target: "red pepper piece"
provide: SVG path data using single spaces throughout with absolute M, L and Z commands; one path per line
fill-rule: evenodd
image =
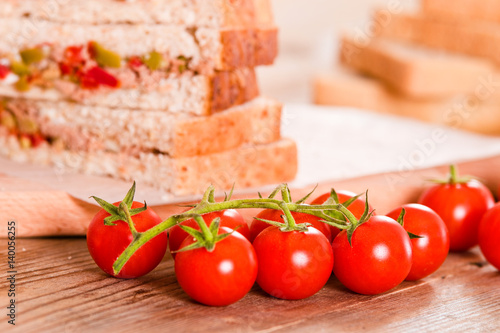
M 81 64 L 84 62 L 82 55 L 83 46 L 70 46 L 65 49 L 64 54 L 65 62 L 66 62 L 72 65 Z
M 30 136 L 31 144 L 32 147 L 35 148 L 39 146 L 45 141 L 46 141 L 44 137 L 39 133 L 37 133 Z
M 9 67 L 2 65 L 0 65 L 0 79 L 5 79 L 10 72 L 10 71 Z
M 141 58 L 137 56 L 133 56 L 129 59 L 128 64 L 130 68 L 135 69 L 141 67 L 143 64 L 143 62 Z
M 114 88 L 119 88 L 120 84 L 119 80 L 101 68 L 97 66 L 90 68 L 87 72 L 82 75 L 81 80 L 81 84 L 83 88 L 90 89 L 94 89 L 102 85 Z

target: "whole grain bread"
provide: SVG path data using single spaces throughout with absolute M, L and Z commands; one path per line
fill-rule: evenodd
M 16 161 L 47 165 L 51 165 L 58 168 L 59 172 L 78 172 L 93 175 L 114 177 L 129 181 L 136 180 L 140 187 L 141 183 L 153 186 L 173 195 L 189 195 L 202 193 L 212 183 L 217 189 L 228 190 L 234 185 L 238 188 L 248 188 L 277 183 L 292 181 L 297 171 L 297 150 L 294 142 L 286 139 L 263 145 L 249 145 L 235 149 L 208 155 L 179 158 L 172 158 L 164 154 L 142 153 L 138 156 L 133 156 L 121 153 L 113 153 L 100 151 L 93 153 L 76 152 L 67 150 L 58 151 L 46 144 L 35 149 L 20 149 L 18 140 L 11 136 L 7 136 L 0 133 L 0 154 L 7 156 Z
M 1 0 L 0 5 L 0 17 L 27 17 L 33 20 L 46 20 L 55 22 L 78 23 L 91 25 L 100 24 L 115 24 L 119 23 L 134 24 L 158 24 L 216 28 L 227 27 L 251 27 L 259 25 L 270 25 L 274 23 L 269 0 L 137 0 L 133 1 L 113 0 L 88 0 L 84 1 L 74 0 Z
M 189 60 L 189 66 L 207 75 L 214 70 L 226 71 L 241 67 L 250 67 L 272 64 L 277 54 L 277 28 L 272 26 L 265 26 L 222 28 L 202 28 L 171 25 L 120 24 L 85 25 L 81 24 L 40 21 L 36 26 L 27 18 L 12 19 L 3 17 L 0 22 L 0 55 L 16 55 L 20 50 L 48 43 L 54 44 L 63 49 L 68 46 L 79 45 L 86 45 L 90 41 L 95 41 L 123 57 L 144 56 L 154 51 L 164 54 L 168 54 L 172 59 L 182 57 Z
M 57 102 L 62 101 L 71 101 L 88 106 L 98 106 L 125 109 L 160 110 L 166 113 L 179 113 L 195 115 L 207 115 L 218 112 L 251 100 L 259 95 L 258 83 L 254 69 L 242 67 L 231 71 L 218 71 L 210 75 L 192 75 L 188 73 L 179 77 L 159 80 L 132 88 L 122 88 L 116 89 L 102 88 L 98 90 L 81 90 L 77 84 L 60 80 L 51 88 L 32 87 L 29 91 L 23 92 L 18 91 L 13 85 L 0 85 L 0 96 Z
M 500 135 L 500 118 L 498 114 L 500 107 L 500 94 L 489 91 L 485 86 L 471 94 L 463 94 L 435 99 L 414 99 L 408 98 L 391 89 L 380 81 L 369 77 L 358 75 L 352 72 L 342 72 L 338 72 L 319 75 L 313 80 L 314 103 L 322 105 L 345 106 L 359 108 L 383 113 L 409 117 L 441 126 L 449 126 L 460 129 L 490 135 Z
M 490 22 L 468 21 L 452 17 L 440 18 L 432 17 L 421 14 L 392 14 L 388 18 L 386 13 L 382 11 L 376 11 L 374 18 L 374 24 L 378 26 L 377 35 L 383 37 L 392 38 L 418 44 L 432 48 L 459 53 L 472 56 L 482 57 L 494 62 L 496 65 L 500 64 L 500 26 Z
M 59 146 L 74 151 L 92 152 L 103 151 L 136 155 L 142 152 L 156 152 L 175 157 L 183 157 L 209 154 L 236 148 L 246 144 L 263 144 L 277 141 L 280 137 L 281 103 L 269 98 L 260 97 L 244 104 L 210 116 L 190 117 L 184 114 L 170 115 L 160 111 L 140 111 L 128 109 L 113 109 L 97 106 L 89 107 L 72 103 L 13 99 L 4 101 L 5 109 L 15 115 L 18 123 L 31 124 L 30 128 L 38 128 L 43 137 L 48 138 Z
M 357 43 L 352 38 L 344 37 L 341 44 L 340 57 L 342 63 L 357 71 L 371 75 L 385 81 L 394 89 L 405 95 L 420 98 L 456 95 L 458 93 L 472 93 L 477 83 L 479 78 L 495 71 L 495 66 L 487 60 L 479 59 L 443 52 L 406 43 L 393 41 L 381 38 L 374 38 L 368 43 Z

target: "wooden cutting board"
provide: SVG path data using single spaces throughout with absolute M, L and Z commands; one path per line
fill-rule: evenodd
M 98 210 L 98 206 L 79 200 L 60 190 L 54 190 L 44 185 L 31 181 L 0 175 L 0 201 L 2 205 L 0 212 L 0 221 L 15 220 L 18 224 L 18 237 L 60 236 L 76 236 L 85 235 L 87 226 L 89 222 Z M 360 193 L 368 189 L 370 202 L 379 214 L 384 214 L 399 205 L 416 201 L 423 188 L 429 184 L 425 180 L 445 177 L 448 172 L 448 165 L 438 167 L 402 172 L 397 172 L 371 175 L 352 179 L 324 182 L 320 183 L 316 191 L 317 195 L 329 191 L 331 187 L 349 190 Z M 500 156 L 458 163 L 459 171 L 462 175 L 474 175 L 483 181 L 495 194 L 500 181 Z M 178 204 L 167 204 L 152 207 L 163 219 L 184 209 Z M 314 186 L 302 188 L 292 188 L 292 197 L 297 199 L 308 193 Z M 241 210 L 248 223 L 255 214 L 256 210 Z M 248 194 L 236 194 L 236 198 L 253 197 Z M 99 196 L 99 193 L 88 193 L 94 195 Z M 2 233 L 0 237 L 5 237 L 6 233 Z

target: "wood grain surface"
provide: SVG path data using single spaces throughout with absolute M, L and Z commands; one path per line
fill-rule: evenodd
M 17 307 L 16 329 L 20 332 L 120 332 L 148 331 L 181 332 L 322 332 L 328 331 L 351 332 L 367 331 L 380 332 L 475 332 L 499 330 L 500 292 L 500 274 L 483 260 L 477 249 L 463 254 L 450 254 L 444 264 L 436 273 L 418 282 L 404 282 L 392 291 L 376 296 L 363 296 L 347 291 L 333 275 L 326 286 L 317 294 L 305 300 L 295 301 L 280 300 L 267 296 L 257 285 L 240 302 L 221 308 L 203 306 L 189 299 L 176 282 L 172 258 L 168 255 L 156 270 L 141 278 L 129 280 L 111 278 L 97 268 L 87 251 L 85 239 L 79 238 L 61 238 L 57 239 L 20 239 L 17 243 Z M 0 303 L 4 305 L 8 303 L 6 274 L 2 271 L 0 283 Z M 9 329 L 5 315 L 3 315 L 0 330 Z M 0 251 L 2 259 L 7 253 L 3 245 Z

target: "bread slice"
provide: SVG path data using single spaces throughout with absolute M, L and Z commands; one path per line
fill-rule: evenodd
M 457 0 L 453 1 L 447 0 L 422 0 L 421 3 L 423 13 L 430 16 L 449 19 L 451 17 L 458 19 L 467 21 L 472 19 L 477 20 L 482 20 L 496 22 L 500 22 L 500 2 L 496 0 L 483 0 L 479 1 L 475 0 Z
M 109 0 L 88 0 L 84 1 L 70 0 L 63 1 L 31 0 L 1 0 L 0 5 L 0 17 L 28 17 L 38 21 L 43 20 L 68 23 L 78 23 L 90 25 L 101 24 L 157 24 L 220 28 L 225 27 L 250 26 L 273 24 L 273 19 L 269 0 L 142 0 L 129 1 Z
M 469 58 L 464 56 L 441 52 L 405 43 L 397 42 L 381 38 L 374 38 L 367 44 L 356 43 L 352 38 L 343 37 L 340 58 L 342 63 L 356 70 L 373 76 L 383 80 L 400 92 L 405 95 L 421 98 L 426 97 L 446 96 L 455 94 L 472 92 L 477 84 L 478 78 L 495 70 L 494 65 L 485 60 Z
M 13 99 L 4 101 L 4 108 L 8 115 L 13 115 L 18 127 L 15 134 L 21 137 L 25 134 L 46 140 L 60 147 L 74 151 L 91 152 L 104 151 L 118 153 L 138 154 L 142 152 L 154 152 L 176 157 L 183 157 L 209 154 L 236 148 L 246 144 L 263 144 L 277 141 L 280 137 L 281 103 L 269 98 L 260 97 L 244 104 L 210 116 L 194 117 L 183 115 L 168 115 L 160 111 L 140 111 L 128 109 L 113 109 L 96 106 L 88 107 L 73 103 L 36 101 L 32 100 Z M 0 121 L 3 116 L 0 111 Z
M 63 172 L 78 172 L 93 175 L 113 177 L 129 181 L 134 180 L 141 183 L 153 186 L 173 195 L 181 195 L 202 194 L 210 184 L 221 190 L 228 190 L 234 185 L 238 188 L 247 188 L 290 181 L 294 178 L 297 171 L 297 150 L 294 142 L 287 139 L 264 145 L 249 145 L 239 148 L 214 154 L 180 158 L 172 158 L 163 154 L 145 153 L 135 156 L 122 153 L 113 153 L 100 151 L 92 153 L 85 153 L 66 150 L 59 151 L 47 145 L 41 146 L 35 149 L 23 149 L 19 146 L 19 142 L 11 136 L 0 135 L 0 154 L 5 155 L 17 161 L 48 165 L 53 165 Z
M 31 18 L 2 18 L 0 22 L 0 55 L 16 55 L 20 50 L 32 48 L 39 45 L 49 45 L 60 48 L 62 52 L 67 46 L 82 45 L 87 45 L 90 41 L 94 41 L 124 58 L 135 57 L 144 57 L 155 51 L 170 59 L 189 59 L 188 69 L 196 73 L 209 74 L 215 70 L 231 70 L 235 68 L 272 64 L 277 54 L 277 28 L 273 26 L 236 27 L 228 28 L 210 28 L 172 25 L 118 24 L 89 25 L 43 21 L 34 26 Z
M 498 116 L 500 108 L 500 94 L 482 95 L 458 95 L 450 97 L 437 99 L 413 99 L 405 97 L 392 90 L 379 81 L 373 78 L 361 76 L 351 72 L 336 72 L 327 74 L 318 75 L 313 81 L 314 103 L 322 105 L 345 106 L 359 108 L 384 113 L 414 118 L 423 121 L 489 135 L 500 135 L 500 117 Z
M 377 36 L 397 39 L 415 43 L 436 49 L 460 53 L 472 56 L 482 57 L 488 59 L 496 64 L 500 64 L 500 26 L 489 22 L 467 21 L 451 17 L 444 19 L 438 19 L 420 14 L 392 14 L 388 21 L 386 13 L 380 11 L 375 13 L 374 20 L 376 25 L 380 27 L 377 32 Z
M 63 79 L 56 80 L 52 86 L 46 88 L 34 86 L 25 92 L 21 92 L 15 88 L 13 84 L 0 85 L 0 96 L 57 102 L 62 101 L 72 101 L 87 106 L 99 106 L 112 108 L 154 110 L 160 110 L 166 113 L 172 113 L 198 115 L 207 115 L 218 112 L 251 100 L 259 95 L 259 90 L 255 69 L 242 67 L 231 71 L 216 72 L 211 75 L 195 75 L 187 74 L 166 79 L 160 79 L 153 76 L 146 79 L 138 79 L 127 87 L 122 87 L 117 89 L 103 88 L 95 90 L 87 90 L 82 88 L 76 83 Z M 129 69 L 122 69 L 123 76 L 136 75 Z

